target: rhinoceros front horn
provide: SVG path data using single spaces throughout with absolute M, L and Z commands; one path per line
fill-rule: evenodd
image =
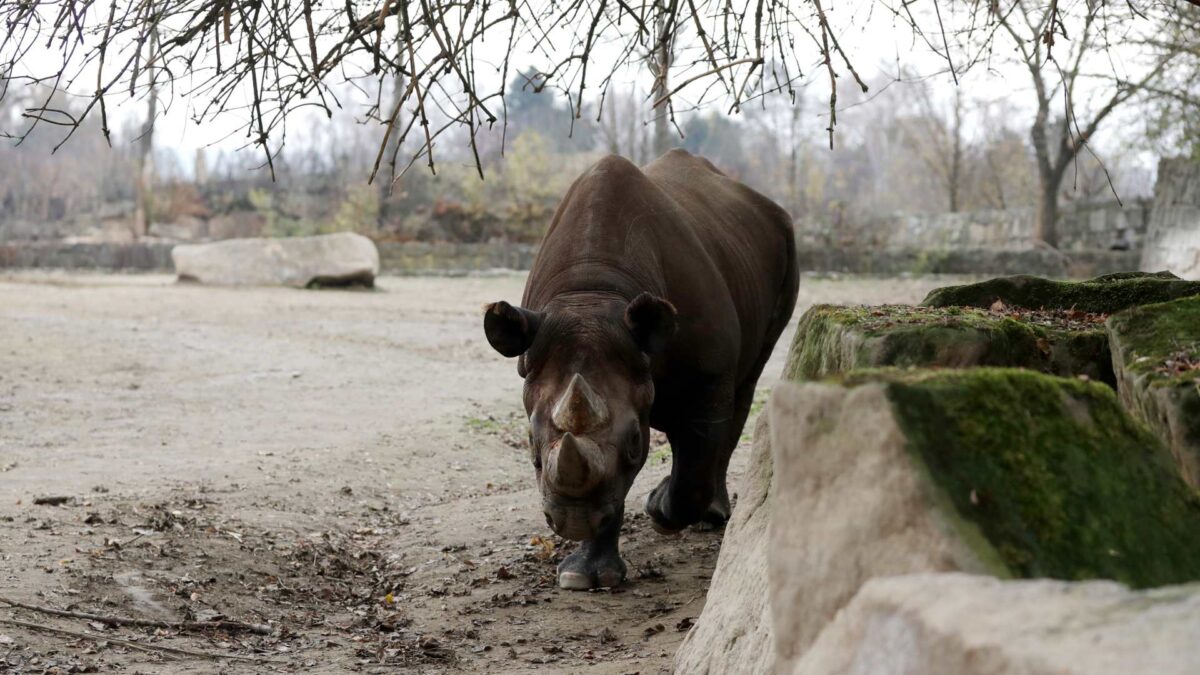
M 584 455 L 578 439 L 572 434 L 568 432 L 561 439 L 559 446 L 553 450 L 551 460 L 549 464 L 549 479 L 557 488 L 571 490 L 580 490 L 587 487 L 589 476 L 589 467 L 587 459 Z
M 571 379 L 566 389 L 552 410 L 552 421 L 558 429 L 579 434 L 584 433 L 602 425 L 608 420 L 608 410 L 604 401 L 586 381 L 581 374 L 575 373 Z

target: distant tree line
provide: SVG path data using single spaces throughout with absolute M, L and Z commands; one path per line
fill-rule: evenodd
M 1056 211 L 1065 200 L 1143 194 L 1149 185 L 1127 125 L 1105 145 L 1096 144 L 1118 117 L 1139 119 L 1138 145 L 1173 154 L 1197 146 L 1200 111 L 1200 10 L 1192 0 L 1111 3 L 1014 0 L 986 3 L 948 3 L 935 25 L 907 4 L 880 4 L 947 65 L 940 76 L 956 84 L 949 96 L 910 72 L 865 79 L 839 44 L 826 7 L 817 0 L 736 4 L 669 0 L 482 9 L 443 3 L 265 3 L 115 2 L 110 12 L 41 0 L 2 8 L 8 32 L 0 37 L 0 121 L 18 143 L 0 150 L 7 173 L 0 219 L 11 233 L 68 232 L 98 222 L 129 220 L 129 237 L 154 235 L 154 224 L 199 224 L 208 236 L 255 233 L 289 234 L 356 228 L 384 238 L 476 241 L 535 238 L 572 177 L 603 151 L 646 162 L 676 144 L 700 153 L 783 203 L 797 218 L 832 224 L 893 211 L 930 212 L 1023 206 L 1037 208 L 1039 239 L 1054 246 Z M 186 75 L 201 102 L 195 119 L 209 120 L 247 93 L 246 143 L 262 152 L 184 158 L 154 144 L 158 101 Z M 473 47 L 499 26 L 526 31 L 546 65 L 517 72 L 506 59 L 522 38 L 509 34 L 500 72 L 510 74 L 501 90 L 485 94 Z M 1009 98 L 988 101 L 975 95 L 980 77 L 1001 62 L 1027 75 Z M 147 105 L 144 120 L 112 130 L 105 102 L 123 88 Z M 587 70 L 602 37 L 621 49 L 596 72 Z M 636 66 L 648 72 L 647 90 L 620 80 L 621 68 Z M 304 119 L 305 137 L 284 143 L 284 119 Z M 96 75 L 94 91 L 65 94 L 85 74 Z M 40 59 L 36 38 L 47 38 L 52 59 Z M 47 153 L 69 137 L 72 144 L 51 159 Z M 340 114 L 356 98 L 361 115 Z M 815 51 L 801 51 L 796 38 L 802 36 Z M 563 37 L 559 53 L 546 46 Z M 405 170 L 416 162 L 430 171 Z

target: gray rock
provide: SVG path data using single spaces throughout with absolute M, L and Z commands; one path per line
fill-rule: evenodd
M 1141 270 L 1169 269 L 1186 279 L 1200 280 L 1200 164 L 1188 158 L 1161 158 L 1157 172 L 1158 178 L 1155 188 L 1155 196 L 1141 261 Z
M 373 241 L 363 236 L 351 232 L 316 236 L 273 239 L 264 238 L 236 239 L 205 244 L 175 246 L 171 254 L 179 280 L 226 286 L 286 286 L 302 288 L 313 286 L 361 285 L 372 286 L 379 269 L 379 256 Z
M 773 476 L 769 425 L 766 414 L 759 416 L 754 433 L 752 453 L 737 490 L 739 496 L 736 508 L 726 526 L 723 542 L 703 612 L 675 655 L 676 672 L 700 674 L 709 673 L 768 672 L 773 661 L 771 619 L 768 603 L 767 575 L 768 529 L 772 507 L 771 494 Z
M 962 574 L 926 574 L 872 579 L 837 616 L 795 667 L 777 672 L 799 675 L 1127 675 L 1132 673 L 1186 675 L 1200 670 L 1200 585 L 1174 586 L 1135 593 L 1114 582 L 1008 581 Z
M 875 383 L 852 388 L 812 383 L 798 385 L 785 382 L 777 386 L 769 404 L 775 484 L 783 487 L 773 493 L 772 511 L 789 517 L 771 519 L 769 530 L 769 587 L 776 668 L 782 672 L 790 671 L 835 614 L 855 596 L 861 585 L 873 577 L 937 571 L 987 572 L 989 566 L 966 544 L 950 520 L 950 510 L 939 507 L 938 498 L 906 448 L 907 440 L 892 409 L 883 385 Z

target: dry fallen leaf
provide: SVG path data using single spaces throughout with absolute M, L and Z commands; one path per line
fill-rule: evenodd
M 555 547 L 554 542 L 546 538 L 539 536 L 534 536 L 530 541 L 530 545 L 534 547 L 534 555 L 540 560 L 548 560 L 554 555 Z
M 664 631 L 666 626 L 660 623 L 646 628 L 643 630 L 644 637 L 648 638 Z

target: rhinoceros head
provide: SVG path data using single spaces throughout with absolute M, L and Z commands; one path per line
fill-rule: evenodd
M 619 523 L 627 492 L 645 460 L 649 442 L 649 419 L 654 393 L 650 356 L 664 350 L 675 327 L 675 310 L 668 302 L 645 293 L 626 305 L 614 307 L 601 304 L 556 308 L 535 312 L 500 302 L 487 307 L 485 329 L 490 344 L 504 356 L 520 356 L 519 371 L 525 379 L 524 400 L 530 423 L 530 445 L 547 521 L 559 535 L 572 539 L 589 539 Z

